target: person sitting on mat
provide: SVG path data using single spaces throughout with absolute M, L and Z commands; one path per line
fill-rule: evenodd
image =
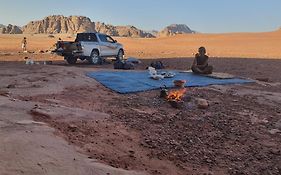
M 208 64 L 208 59 L 210 58 L 206 55 L 206 51 L 205 47 L 201 47 L 198 49 L 198 53 L 195 56 L 195 58 L 192 65 L 191 70 L 192 68 L 193 73 L 200 74 L 212 74 L 213 68 L 213 67 Z

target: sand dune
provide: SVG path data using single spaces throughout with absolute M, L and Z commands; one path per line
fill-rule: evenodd
M 148 39 L 133 39 L 121 38 L 118 40 L 126 45 L 128 55 L 136 55 L 140 57 L 188 57 L 193 56 L 192 54 L 196 52 L 198 47 L 202 46 L 206 47 L 210 56 L 217 57 L 237 57 L 260 58 L 281 58 L 281 52 L 280 48 L 281 42 L 281 32 L 272 32 L 268 33 L 245 33 L 223 34 L 200 34 L 184 35 L 180 35 L 173 37 L 164 38 Z
M 210 56 L 215 57 L 233 57 L 256 58 L 281 58 L 281 51 L 280 47 L 281 43 L 281 31 L 275 31 L 277 32 L 257 33 L 241 33 L 219 34 L 197 34 L 179 35 L 171 37 L 161 38 L 153 38 L 149 39 L 145 38 L 115 38 L 120 42 L 124 44 L 127 56 L 131 56 L 143 58 L 160 58 L 183 57 L 192 57 L 197 50 L 198 47 L 202 46 L 206 47 Z M 0 52 L 17 52 L 21 50 L 20 45 L 21 39 L 25 36 L 28 38 L 28 49 L 32 51 L 45 50 L 49 50 L 59 37 L 65 40 L 74 40 L 74 36 L 66 35 L 55 35 L 55 38 L 51 38 L 47 35 L 0 35 Z

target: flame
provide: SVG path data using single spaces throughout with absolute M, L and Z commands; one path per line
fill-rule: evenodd
M 172 100 L 181 101 L 187 90 L 186 88 L 182 88 L 184 89 L 176 90 L 169 92 L 169 95 L 167 96 L 167 100 L 172 101 Z

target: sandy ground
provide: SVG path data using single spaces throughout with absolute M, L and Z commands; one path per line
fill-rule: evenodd
M 83 119 L 88 120 L 100 120 L 109 117 L 106 114 L 74 108 L 65 107 L 61 105 L 53 105 L 50 98 L 50 104 L 27 101 L 20 98 L 24 94 L 28 96 L 47 94 L 59 93 L 63 91 L 65 87 L 73 87 L 77 84 L 87 84 L 87 80 L 83 79 L 82 80 L 72 81 L 73 77 L 65 78 L 70 72 L 64 69 L 56 70 L 56 68 L 49 68 L 45 67 L 41 72 L 39 67 L 23 67 L 16 64 L 1 64 L 0 112 L 0 149 L 0 175 L 7 175 L 26 174 L 30 175 L 47 174 L 53 175 L 62 174 L 84 175 L 87 174 L 98 174 L 102 175 L 115 174 L 145 174 L 132 171 L 127 171 L 109 166 L 104 164 L 99 161 L 84 154 L 84 151 L 68 143 L 61 137 L 59 133 L 56 136 L 56 130 L 52 128 L 45 123 L 33 121 L 34 109 L 41 108 L 52 112 L 52 116 L 68 115 L 67 121 L 75 121 Z M 17 87 L 13 88 L 13 84 Z M 63 83 L 62 79 L 66 80 Z M 42 77 L 49 77 L 45 79 Z M 51 81 L 48 80 L 50 77 Z
M 168 69 L 177 69 L 186 70 L 191 66 L 193 54 L 199 46 L 206 46 L 211 57 L 210 61 L 217 72 L 224 72 L 239 76 L 254 79 L 255 83 L 241 85 L 219 86 L 212 86 L 201 88 L 188 88 L 182 109 L 173 109 L 166 100 L 159 98 L 159 90 L 127 95 L 120 95 L 104 87 L 93 79 L 87 78 L 84 74 L 89 71 L 112 70 L 113 64 L 107 64 L 100 66 L 95 66 L 82 62 L 74 66 L 67 65 L 60 57 L 47 53 L 37 53 L 41 50 L 47 52 L 60 36 L 65 40 L 73 40 L 73 36 L 63 35 L 57 35 L 53 38 L 43 35 L 27 35 L 30 53 L 20 53 L 20 42 L 24 35 L 0 35 L 0 158 L 0 174 L 102 174 L 159 174 L 164 175 L 177 174 L 181 175 L 192 174 L 281 174 L 281 77 L 279 73 L 281 65 L 280 57 L 281 31 L 265 33 L 209 34 L 186 35 L 167 38 L 147 39 L 117 38 L 125 46 L 127 55 L 144 59 L 137 69 L 143 70 L 153 61 L 161 59 Z M 195 101 L 199 98 L 207 99 L 210 105 L 208 109 L 198 109 Z M 40 63 L 39 65 L 25 65 L 24 57 L 29 57 Z M 53 60 L 53 65 L 42 65 L 40 61 Z
M 0 141 L 1 151 L 0 174 L 147 174 L 183 174 L 281 174 L 281 152 L 280 148 L 281 140 L 281 77 L 277 73 L 281 65 L 281 61 L 265 59 L 229 59 L 217 58 L 211 60 L 217 71 L 230 73 L 239 76 L 262 80 L 252 84 L 223 86 L 212 86 L 201 88 L 188 88 L 187 98 L 182 109 L 173 109 L 167 101 L 159 98 L 159 90 L 127 95 L 120 95 L 104 87 L 93 79 L 85 77 L 85 73 L 89 71 L 107 70 L 112 69 L 112 64 L 100 66 L 95 66 L 82 63 L 74 66 L 70 66 L 61 61 L 55 62 L 51 65 L 26 65 L 22 62 L 0 62 L 0 106 L 1 110 L 0 127 Z M 186 69 L 193 60 L 188 58 L 182 59 L 162 59 L 169 69 Z M 204 110 L 198 109 L 195 103 L 195 98 L 203 98 L 209 101 L 210 107 Z M 143 69 L 153 60 L 145 59 L 137 69 Z
M 126 55 L 141 58 L 164 58 L 187 57 L 192 57 L 200 46 L 206 46 L 208 53 L 211 57 L 260 58 L 281 58 L 281 52 L 280 48 L 281 42 L 281 29 L 280 31 L 263 33 L 242 33 L 220 34 L 200 34 L 180 35 L 172 37 L 148 39 L 126 38 L 116 38 L 119 42 L 123 44 L 126 52 Z M 74 36 L 68 35 L 54 35 L 54 39 L 46 35 L 0 35 L 0 54 L 12 53 L 21 51 L 21 41 L 24 36 L 27 37 L 29 51 L 37 52 L 41 50 L 45 51 L 50 49 L 58 39 L 60 37 L 64 40 L 74 41 Z M 9 61 L 14 60 L 10 56 Z

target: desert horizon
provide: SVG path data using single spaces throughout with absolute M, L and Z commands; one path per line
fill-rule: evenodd
M 281 30 L 272 32 L 254 33 L 238 33 L 216 34 L 182 34 L 174 36 L 157 38 L 141 38 L 119 37 L 113 37 L 124 45 L 126 57 L 147 58 L 172 58 L 193 57 L 199 47 L 203 46 L 206 47 L 209 57 L 253 58 L 280 59 L 281 57 L 281 50 L 279 49 L 281 44 Z M 27 37 L 28 45 L 28 51 L 37 53 L 41 50 L 45 51 L 50 50 L 60 37 L 65 41 L 74 41 L 76 35 L 66 34 L 0 34 L 0 51 L 1 52 L 0 60 L 4 60 L 8 61 L 7 56 L 8 53 L 21 52 L 21 41 L 23 37 Z M 12 62 L 15 58 L 10 57 Z M 61 58 L 54 57 L 54 59 L 59 59 Z M 2 56 L 6 53 L 5 57 Z
M 8 34 L 10 33 L 8 32 L 13 32 L 9 34 L 22 34 L 20 33 L 30 34 L 41 34 L 45 32 L 41 31 L 38 33 L 35 32 L 36 29 L 29 30 L 24 29 L 27 27 L 28 29 L 29 25 L 34 25 L 34 23 L 39 23 L 37 22 L 43 21 L 50 18 L 58 18 L 57 20 L 61 18 L 65 19 L 78 18 L 77 20 L 79 21 L 79 18 L 85 19 L 89 22 L 95 24 L 113 27 L 126 27 L 126 26 L 130 27 L 134 27 L 140 30 L 141 31 L 153 34 L 153 33 L 157 33 L 162 31 L 166 28 L 173 25 L 178 25 L 182 26 L 187 27 L 185 32 L 190 33 L 214 34 L 220 34 L 241 33 L 256 33 L 273 32 L 279 30 L 281 30 L 281 25 L 274 28 L 268 29 L 261 31 L 244 31 L 240 29 L 240 31 L 221 31 L 205 32 L 201 32 L 203 31 L 193 29 L 192 27 L 185 23 L 177 23 L 171 22 L 171 24 L 170 25 L 162 26 L 158 29 L 152 29 L 154 28 L 146 29 L 140 28 L 128 23 L 129 24 L 115 24 L 115 25 L 101 21 L 94 21 L 89 17 L 81 15 L 68 15 L 68 16 L 57 14 L 49 14 L 51 15 L 47 15 L 42 18 L 38 18 L 33 20 L 29 19 L 26 23 L 27 24 L 19 25 L 15 23 L 9 22 L 5 23 L 7 24 L 0 23 L 0 29 L 6 28 L 9 26 L 13 27 L 17 27 L 20 31 L 15 30 L 11 30 L 7 31 L 0 30 L 0 34 Z M 50 34 L 56 34 L 61 32 L 56 32 L 54 33 L 47 33 Z M 74 21 L 70 21 L 74 23 L 76 22 Z M 46 30 L 45 33 L 46 34 Z

